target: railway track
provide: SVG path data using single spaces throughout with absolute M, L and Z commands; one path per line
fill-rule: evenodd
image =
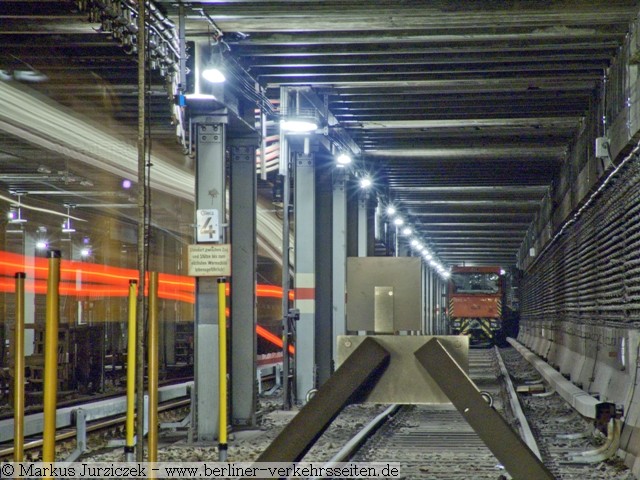
M 402 476 L 408 478 L 435 479 L 490 479 L 495 480 L 504 472 L 503 468 L 460 413 L 451 405 L 415 405 L 402 407 L 398 413 L 381 427 L 360 449 L 352 458 L 352 462 L 391 461 L 402 463 Z M 502 412 L 504 405 L 500 377 L 493 350 L 471 350 L 469 354 L 469 375 L 481 390 L 488 393 L 487 399 L 493 401 L 495 408 Z
M 397 462 L 401 464 L 403 478 L 436 480 L 479 479 L 495 480 L 512 478 L 453 405 L 411 405 L 391 409 L 366 426 L 372 434 L 357 434 L 359 441 L 351 440 L 349 448 L 344 448 L 331 458 L 332 462 L 352 461 L 357 462 Z M 518 397 L 514 392 L 510 394 L 499 363 L 507 364 L 518 385 L 542 381 L 534 368 L 513 349 L 504 349 L 505 362 L 498 360 L 498 350 L 470 350 L 469 355 L 469 375 L 480 390 L 488 393 L 486 397 L 508 422 L 523 432 L 522 436 L 558 480 L 599 480 L 606 479 L 629 480 L 635 477 L 616 459 L 594 462 L 579 459 L 579 454 L 593 450 L 605 440 L 594 438 L 592 421 L 583 418 L 557 394 L 551 391 L 538 396 Z
M 589 456 L 581 457 L 581 453 L 594 451 L 606 442 L 605 438 L 594 435 L 593 421 L 582 417 L 559 395 L 547 387 L 545 393 L 521 396 L 521 404 L 538 442 L 544 463 L 558 479 L 567 480 L 613 479 L 620 480 L 630 480 L 635 478 L 616 456 L 607 460 L 589 459 Z M 541 380 L 538 373 L 515 349 L 506 349 L 503 353 L 503 357 L 516 382 L 523 384 Z
M 76 437 L 77 431 L 74 421 L 78 411 L 83 410 L 86 419 L 85 430 L 89 433 L 113 427 L 118 427 L 125 422 L 126 414 L 126 396 L 120 395 L 90 402 L 81 402 L 57 410 L 57 422 L 56 443 L 69 441 Z M 176 384 L 172 384 L 161 387 L 159 391 L 160 403 L 158 408 L 160 412 L 188 406 L 191 400 L 188 394 L 191 382 Z M 43 417 L 42 413 L 35 413 L 25 416 L 24 420 L 25 442 L 25 451 L 37 449 L 42 446 L 42 433 Z M 0 446 L 0 458 L 6 458 L 13 454 L 12 436 L 13 428 L 13 419 L 0 420 L 0 438 L 4 439 Z

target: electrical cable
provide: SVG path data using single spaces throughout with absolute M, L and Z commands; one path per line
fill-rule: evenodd
M 87 222 L 87 220 L 78 217 L 67 215 L 67 214 L 44 208 L 32 206 L 27 205 L 21 202 L 20 203 L 20 208 L 24 208 L 30 210 L 42 212 L 54 215 L 72 219 L 83 222 Z M 16 201 L 12 198 L 4 196 L 5 195 L 0 194 L 0 200 L 3 200 L 13 205 L 18 205 Z
M 548 243 L 544 247 L 540 253 L 529 266 L 529 269 L 538 262 L 538 259 L 542 258 L 544 254 L 570 226 L 576 222 L 590 206 L 594 203 L 596 199 L 604 190 L 612 180 L 626 164 L 630 161 L 638 158 L 640 154 L 640 142 L 638 142 L 629 154 L 621 161 L 614 168 L 595 191 L 591 195 L 587 200 L 568 221 L 567 220 Z

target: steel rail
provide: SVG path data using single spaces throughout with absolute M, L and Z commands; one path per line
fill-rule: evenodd
M 88 423 L 86 429 L 87 433 L 111 427 L 117 425 L 122 424 L 126 422 L 126 414 L 111 418 L 98 420 Z M 165 402 L 158 407 L 158 411 L 162 412 L 182 407 L 190 404 L 191 398 L 183 398 L 181 399 L 176 399 Z M 55 439 L 56 443 L 66 440 L 76 438 L 76 428 L 64 427 L 61 432 L 56 434 Z M 24 450 L 26 451 L 42 447 L 43 443 L 43 439 L 38 439 L 24 443 Z M 0 449 L 0 458 L 11 456 L 13 453 L 13 447 Z
M 347 461 L 360 446 L 369 438 L 387 421 L 395 415 L 402 406 L 398 404 L 392 404 L 386 409 L 367 424 L 343 446 L 339 452 L 337 453 L 328 461 L 327 466 L 331 466 L 338 463 Z M 318 479 L 323 477 L 314 477 Z
M 500 354 L 498 347 L 494 347 L 498 364 L 507 390 L 510 405 L 512 412 L 515 417 L 522 437 L 525 442 L 531 451 L 542 461 L 542 458 L 535 438 L 520 403 L 515 389 L 501 355 Z
M 126 395 L 99 401 L 89 402 L 71 407 L 58 408 L 56 412 L 56 423 L 57 427 L 62 428 L 73 426 L 73 412 L 80 408 L 86 412 L 86 417 L 88 421 L 98 420 L 116 415 L 124 414 L 126 411 Z M 159 388 L 159 401 L 164 402 L 188 396 L 188 388 L 193 385 L 193 382 L 188 382 Z M 43 412 L 27 415 L 24 420 L 24 436 L 30 436 L 38 435 L 42 433 L 43 420 Z M 0 421 L 0 443 L 12 441 L 13 423 L 13 418 Z

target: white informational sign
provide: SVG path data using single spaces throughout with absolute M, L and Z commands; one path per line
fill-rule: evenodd
M 196 236 L 197 242 L 216 242 L 220 241 L 220 235 L 219 214 L 217 209 L 198 209 L 196 213 Z
M 210 245 L 188 245 L 188 275 L 200 277 L 203 276 L 214 276 L 218 277 L 231 275 L 231 250 L 229 244 L 214 244 Z

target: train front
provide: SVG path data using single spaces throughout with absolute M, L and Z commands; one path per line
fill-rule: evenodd
M 469 335 L 471 346 L 490 346 L 496 343 L 501 333 L 502 325 L 503 280 L 500 267 L 459 267 L 452 267 L 448 290 L 449 306 L 448 315 L 452 334 Z

